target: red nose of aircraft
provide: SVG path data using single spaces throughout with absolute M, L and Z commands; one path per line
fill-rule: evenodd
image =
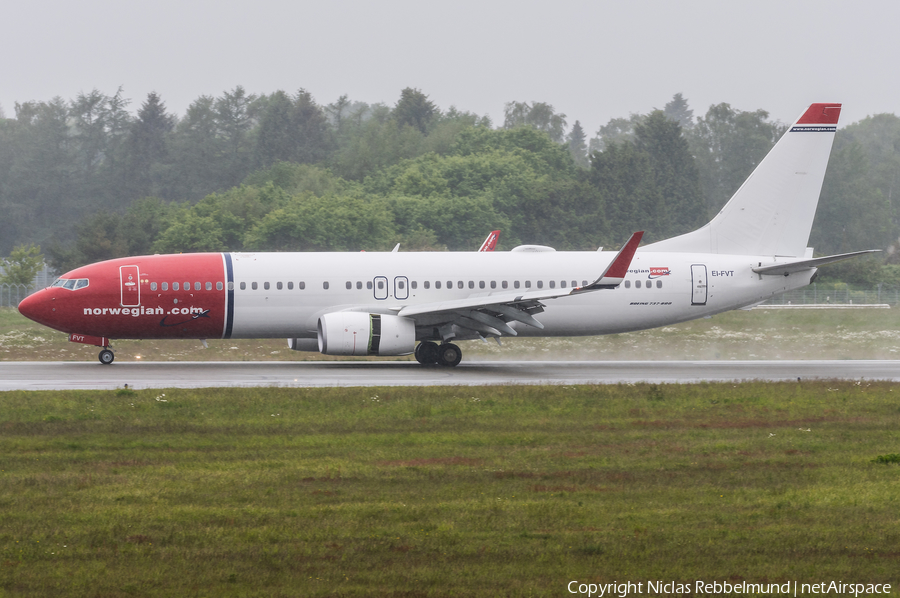
M 41 292 L 38 292 L 27 297 L 20 302 L 18 306 L 18 311 L 23 315 L 31 320 L 38 321 L 38 314 L 40 306 L 42 302 L 38 296 Z
M 55 317 L 55 310 L 51 305 L 52 301 L 46 288 L 27 297 L 20 302 L 18 306 L 18 311 L 27 318 L 44 325 L 52 328 L 59 329 L 58 322 L 59 318 Z

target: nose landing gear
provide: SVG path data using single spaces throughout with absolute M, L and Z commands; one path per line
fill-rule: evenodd
M 113 351 L 106 347 L 99 354 L 99 360 L 101 364 L 105 365 L 109 365 L 113 363 L 115 357 Z

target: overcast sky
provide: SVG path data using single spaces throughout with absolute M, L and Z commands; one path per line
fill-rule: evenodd
M 217 95 L 240 84 L 253 94 L 306 88 L 322 106 L 347 93 L 352 100 L 395 104 L 403 87 L 419 88 L 443 110 L 451 106 L 489 116 L 499 125 L 507 101 L 543 101 L 566 115 L 570 126 L 579 119 L 590 136 L 611 118 L 663 107 L 677 91 L 683 93 L 698 116 L 712 104 L 726 102 L 741 110 L 766 109 L 776 119 L 790 123 L 811 102 L 844 102 L 843 125 L 883 111 L 900 114 L 900 3 L 895 0 L 739 1 L 717 0 L 640 1 L 562 0 L 535 2 L 521 0 L 387 1 L 261 0 L 250 2 L 159 0 L 152 2 L 33 0 L 6 5 L 0 47 L 0 103 L 7 117 L 13 117 L 15 102 L 62 97 L 67 100 L 95 88 L 111 96 L 121 84 L 134 112 L 150 91 L 157 90 L 170 110 L 180 115 L 199 95 Z

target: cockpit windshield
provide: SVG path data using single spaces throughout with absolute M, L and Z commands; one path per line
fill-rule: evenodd
M 84 278 L 82 279 L 65 279 L 59 278 L 50 286 L 55 287 L 61 287 L 70 290 L 77 290 L 89 286 L 89 279 Z

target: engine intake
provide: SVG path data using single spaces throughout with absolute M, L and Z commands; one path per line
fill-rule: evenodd
M 391 356 L 407 355 L 414 351 L 415 343 L 415 325 L 412 320 L 399 316 L 363 313 L 359 312 L 334 312 L 321 316 L 318 322 L 318 348 L 321 353 L 331 355 L 361 356 L 366 355 Z

